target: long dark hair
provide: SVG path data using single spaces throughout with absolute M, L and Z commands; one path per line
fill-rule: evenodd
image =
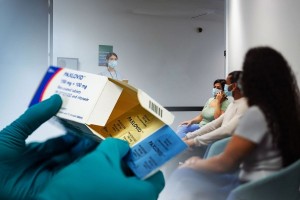
M 296 79 L 290 67 L 284 57 L 277 51 L 269 47 L 259 47 L 248 50 L 243 65 L 243 75 L 241 80 L 244 94 L 248 99 L 249 106 L 256 105 L 263 111 L 267 121 L 269 129 L 273 137 L 273 144 L 277 146 L 280 150 L 283 158 L 283 165 L 286 166 L 292 163 L 300 158 L 300 99 L 299 90 Z

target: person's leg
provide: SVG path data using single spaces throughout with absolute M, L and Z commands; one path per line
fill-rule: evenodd
M 179 163 L 183 163 L 184 162 L 188 159 L 193 156 L 197 156 L 202 158 L 205 152 L 207 147 L 205 146 L 199 146 L 201 147 L 197 147 L 189 148 L 186 150 L 182 152 L 173 158 L 162 167 L 162 170 L 164 174 L 166 180 L 168 179 L 173 172 L 175 170 L 176 170 L 179 165 Z
M 176 133 L 180 138 L 186 137 L 185 136 L 188 132 L 192 132 L 199 129 L 199 127 L 200 129 L 199 124 L 192 124 L 188 126 L 186 125 L 182 125 L 178 126 Z
M 165 188 L 162 192 L 160 196 L 159 200 L 174 200 L 185 199 L 194 200 L 198 199 L 205 200 L 225 200 L 230 192 L 240 184 L 237 173 L 219 174 L 211 173 L 200 171 L 193 170 L 189 168 L 181 168 L 174 171 L 169 180 L 167 180 Z

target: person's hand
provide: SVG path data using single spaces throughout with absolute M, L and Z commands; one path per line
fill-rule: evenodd
M 178 167 L 181 168 L 190 168 L 196 170 L 200 170 L 201 168 L 201 164 L 203 161 L 204 160 L 199 157 L 195 156 L 192 157 L 188 159 L 182 164 Z
M 158 195 L 164 187 L 164 179 L 162 173 L 159 172 L 150 177 L 145 180 L 141 180 L 134 176 L 126 175 L 124 172 L 124 166 L 123 157 L 127 154 L 130 149 L 128 143 L 122 140 L 111 138 L 106 138 L 97 148 L 97 149 L 83 157 L 79 160 L 66 167 L 54 176 L 53 179 L 38 197 L 39 200 L 65 199 L 74 200 L 80 200 L 84 199 L 95 200 L 103 199 L 107 200 L 112 199 L 137 200 L 153 200 L 158 198 Z
M 26 112 L 10 125 L 3 129 L 0 133 L 0 184 L 1 188 L 0 193 L 0 199 L 34 199 L 37 194 L 41 191 L 56 172 L 94 148 L 98 144 L 88 139 L 84 139 L 68 134 L 57 138 L 51 139 L 43 143 L 33 143 L 26 145 L 25 141 L 28 136 L 43 123 L 52 117 L 60 109 L 62 102 L 61 98 L 56 94 L 49 99 L 33 106 L 26 111 Z
M 215 98 L 217 101 L 221 103 L 222 102 L 223 102 L 226 96 L 224 92 L 222 91 L 220 92 L 218 92 Z
M 193 138 L 191 139 L 182 140 L 190 147 L 196 146 L 195 145 L 195 143 Z
M 185 137 L 181 138 L 184 142 L 188 140 L 187 136 L 183 136 Z
M 193 124 L 193 120 L 187 120 L 189 121 L 184 121 L 180 123 L 180 125 L 184 125 L 189 126 L 192 124 Z

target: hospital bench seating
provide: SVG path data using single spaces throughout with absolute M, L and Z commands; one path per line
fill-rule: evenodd
M 299 160 L 277 172 L 265 178 L 255 181 L 243 184 L 232 191 L 226 200 L 300 200 L 300 158 Z M 220 154 L 225 148 L 230 138 L 226 138 L 213 143 L 210 148 L 207 154 L 207 158 Z

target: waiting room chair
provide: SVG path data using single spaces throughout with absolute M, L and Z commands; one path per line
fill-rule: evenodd
M 206 151 L 206 154 L 205 152 L 204 158 L 209 158 L 219 154 L 224 151 L 225 148 L 228 142 L 230 141 L 231 137 L 227 137 L 227 138 L 222 139 L 215 142 L 210 145 Z
M 243 184 L 232 191 L 227 199 L 228 200 L 300 200 L 300 159 L 287 167 L 267 177 L 259 180 Z
M 255 181 L 243 184 L 232 191 L 226 200 L 300 200 L 300 158 L 299 160 L 287 167 L 265 178 Z M 206 158 L 212 157 L 212 156 L 220 154 L 225 148 L 230 138 L 226 138 L 213 143 L 207 153 Z

